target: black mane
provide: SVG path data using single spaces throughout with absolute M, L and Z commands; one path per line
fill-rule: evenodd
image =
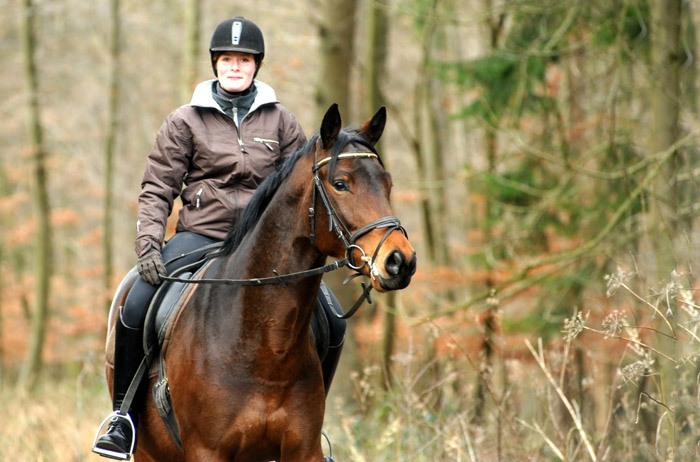
M 222 251 L 223 255 L 230 255 L 236 250 L 248 232 L 254 228 L 280 186 L 290 173 L 299 158 L 310 154 L 316 145 L 320 135 L 316 134 L 304 146 L 286 158 L 260 185 L 256 190 L 250 201 L 244 210 L 240 218 L 229 233 L 223 244 Z M 366 138 L 354 130 L 342 130 L 334 142 L 330 152 L 331 160 L 329 164 L 329 177 L 333 173 L 339 155 L 348 144 L 357 143 L 377 154 L 374 148 Z

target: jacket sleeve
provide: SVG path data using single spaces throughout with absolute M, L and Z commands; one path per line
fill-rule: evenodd
M 307 139 L 300 124 L 291 111 L 283 107 L 282 110 L 282 122 L 280 126 L 280 147 L 281 155 L 283 158 L 298 150 L 306 143 Z
M 142 189 L 138 199 L 138 213 L 137 232 L 135 248 L 137 256 L 152 246 L 161 249 L 165 234 L 166 222 L 172 210 L 174 201 L 181 192 L 184 178 L 189 169 L 192 149 L 192 140 L 191 131 L 175 111 L 168 116 L 161 127 L 156 137 L 155 143 L 148 157 L 141 185 Z

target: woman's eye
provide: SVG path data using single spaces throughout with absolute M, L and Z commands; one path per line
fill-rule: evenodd
M 333 182 L 333 185 L 334 189 L 340 192 L 347 191 L 349 190 L 349 186 L 347 182 L 343 180 L 337 180 Z

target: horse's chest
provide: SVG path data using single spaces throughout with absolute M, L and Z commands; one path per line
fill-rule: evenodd
M 228 434 L 219 440 L 229 447 L 232 452 L 254 451 L 281 445 L 283 441 L 296 434 L 308 434 L 309 428 L 318 427 L 319 433 L 323 417 L 323 405 L 314 407 L 319 408 L 320 412 L 302 410 L 303 404 L 295 400 L 279 399 L 285 394 L 281 393 L 276 395 L 257 393 L 244 399 L 241 406 L 237 406 L 237 412 L 230 414 L 231 424 L 228 428 Z M 217 438 L 214 434 L 210 436 Z

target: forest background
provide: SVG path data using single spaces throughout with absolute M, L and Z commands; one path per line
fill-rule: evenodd
M 311 135 L 331 102 L 339 102 L 345 123 L 360 124 L 382 104 L 388 107 L 388 125 L 380 149 L 394 180 L 393 205 L 418 253 L 418 271 L 411 285 L 400 293 L 379 296 L 350 321 L 348 343 L 327 406 L 326 426 L 338 461 L 698 460 L 700 456 L 700 311 L 696 271 L 700 268 L 698 64 L 700 5 L 690 0 L 321 0 L 229 2 L 202 0 L 2 0 L 0 15 L 0 435 L 0 460 L 98 461 L 89 451 L 96 426 L 111 408 L 103 375 L 103 345 L 109 297 L 134 262 L 135 204 L 145 160 L 161 122 L 171 110 L 187 102 L 195 83 L 212 77 L 207 49 L 211 31 L 220 20 L 241 14 L 255 21 L 265 33 L 268 53 L 258 78 L 270 84 Z M 327 279 L 347 307 L 354 294 L 336 275 Z

